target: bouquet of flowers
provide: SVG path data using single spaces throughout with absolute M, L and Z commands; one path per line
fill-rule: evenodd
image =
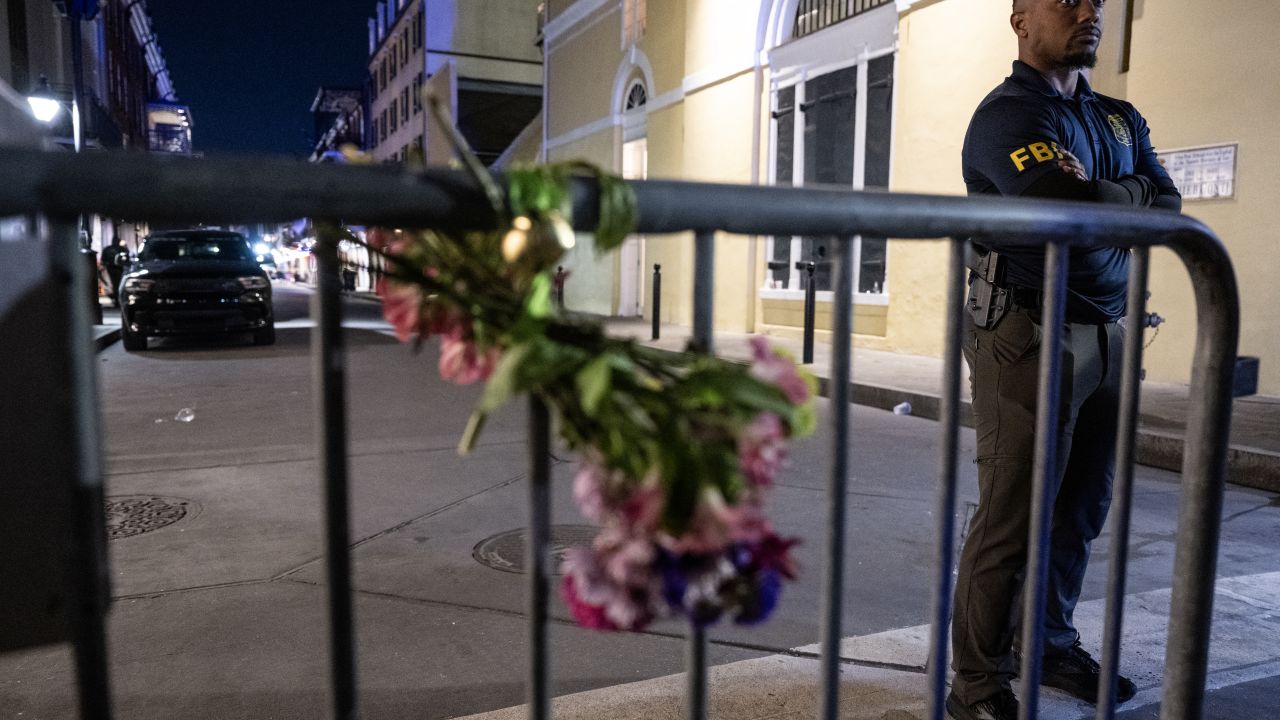
M 753 362 L 746 366 L 695 353 L 672 354 L 606 335 L 600 321 L 563 312 L 552 301 L 552 268 L 576 239 L 570 224 L 570 179 L 581 173 L 595 178 L 600 190 L 599 224 L 595 231 L 596 252 L 613 251 L 635 227 L 634 197 L 625 183 L 584 164 L 516 168 L 505 175 L 505 194 L 455 134 L 455 146 L 475 180 L 484 187 L 500 225 L 492 230 L 465 232 L 381 230 L 371 232 L 368 245 L 383 254 L 391 271 L 384 296 L 384 313 L 403 342 L 439 337 L 441 377 L 459 383 L 487 382 L 459 446 L 464 453 L 473 446 L 487 415 L 519 393 L 534 393 L 553 411 L 561 439 L 578 454 L 580 464 L 572 488 L 582 514 L 601 528 L 591 546 L 571 549 L 564 560 L 562 596 L 580 625 L 603 630 L 639 630 L 657 618 L 681 616 L 703 626 L 728 615 L 741 624 L 763 621 L 775 608 L 783 581 L 796 577 L 790 551 L 798 541 L 778 535 L 765 512 L 765 498 L 786 456 L 788 440 L 813 431 L 815 381 L 761 337 L 753 339 Z

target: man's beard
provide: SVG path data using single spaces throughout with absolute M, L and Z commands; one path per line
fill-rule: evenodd
M 1096 51 L 1083 51 L 1072 53 L 1063 58 L 1063 65 L 1070 69 L 1079 69 L 1094 68 L 1097 62 L 1097 55 Z

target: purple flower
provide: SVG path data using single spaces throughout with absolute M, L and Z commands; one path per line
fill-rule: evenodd
M 781 579 L 778 573 L 770 570 L 762 570 L 749 579 L 749 590 L 742 596 L 742 603 L 734 617 L 734 623 L 742 625 L 754 625 L 765 621 L 776 608 L 781 590 Z

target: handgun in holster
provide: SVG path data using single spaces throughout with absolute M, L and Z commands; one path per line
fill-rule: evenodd
M 966 265 L 972 271 L 968 301 L 966 307 L 976 327 L 987 329 L 993 328 L 1007 311 L 1010 301 L 1010 296 L 1004 282 L 1005 261 L 1003 257 L 993 250 L 972 244 L 966 256 Z

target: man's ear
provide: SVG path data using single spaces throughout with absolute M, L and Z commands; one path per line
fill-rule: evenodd
M 1026 27 L 1027 21 L 1025 11 L 1016 11 L 1010 15 L 1010 26 L 1019 38 L 1023 38 L 1027 37 L 1029 33 Z

